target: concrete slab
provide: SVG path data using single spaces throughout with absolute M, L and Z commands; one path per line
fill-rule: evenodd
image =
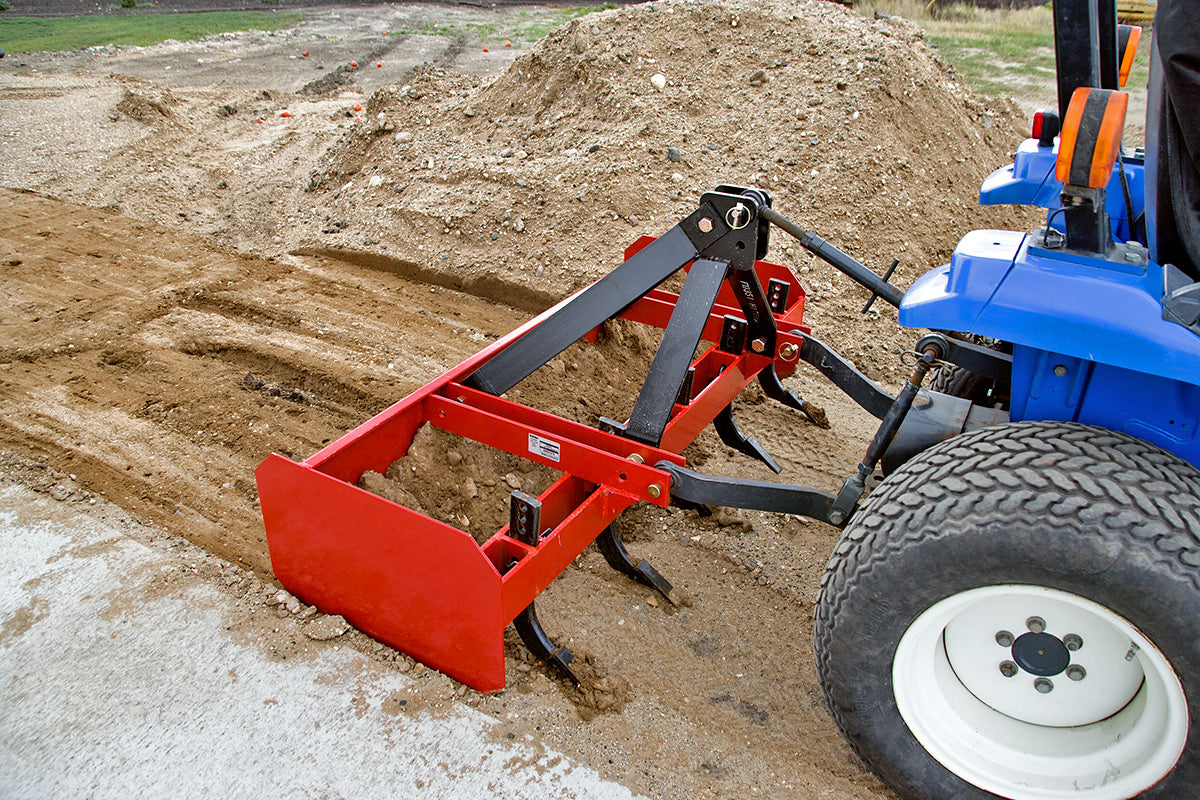
M 302 658 L 273 659 L 261 643 L 273 630 L 264 613 L 248 623 L 231 596 L 193 572 L 168 551 L 158 551 L 70 505 L 16 486 L 0 486 L 0 794 L 7 798 L 422 798 L 503 796 L 507 798 L 630 798 L 629 790 L 532 742 L 503 740 L 488 733 L 495 721 L 461 703 L 448 702 L 435 711 L 415 711 L 405 702 L 414 681 L 350 648 L 328 643 Z

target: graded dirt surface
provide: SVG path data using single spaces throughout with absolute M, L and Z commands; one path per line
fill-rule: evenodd
M 619 8 L 579 18 L 532 44 L 517 32 L 558 10 L 407 7 L 319 10 L 290 32 L 230 35 L 196 43 L 25 56 L 0 62 L 0 336 L 0 447 L 7 476 L 66 501 L 103 497 L 138 518 L 231 564 L 210 571 L 233 592 L 298 619 L 312 612 L 274 587 L 252 472 L 271 451 L 301 460 L 567 294 L 606 273 L 638 234 L 661 234 L 694 208 L 701 192 L 724 182 L 771 189 L 777 209 L 878 269 L 897 257 L 900 285 L 946 260 L 961 233 L 976 227 L 1027 227 L 1032 217 L 974 205 L 979 181 L 1007 159 L 1026 125 L 1009 105 L 972 98 L 904 19 L 864 19 L 833 3 L 668 2 Z M 628 546 L 688 593 L 693 604 L 673 610 L 613 570 L 590 548 L 539 599 L 539 615 L 550 634 L 573 649 L 595 679 L 582 694 L 530 659 L 510 635 L 507 690 L 487 697 L 467 690 L 352 632 L 343 640 L 418 677 L 431 696 L 457 697 L 502 721 L 501 736 L 530 735 L 636 791 L 654 797 L 890 798 L 852 753 L 825 712 L 812 664 L 810 618 L 821 572 L 838 533 L 829 526 L 778 515 L 634 508 L 621 521 Z M 875 422 L 807 369 L 787 384 L 828 412 L 829 431 L 749 390 L 736 404 L 738 420 L 785 467 L 780 479 L 834 491 L 858 462 Z M 806 323 L 876 380 L 894 388 L 917 333 L 900 330 L 882 301 L 863 317 L 866 292 L 776 233 L 769 258 L 794 269 L 807 290 Z M 613 325 L 599 353 L 577 344 L 512 393 L 575 420 L 626 416 L 653 342 Z M 427 456 L 419 465 L 430 488 L 404 486 L 437 513 L 469 516 L 464 477 Z M 686 454 L 703 471 L 770 479 L 771 472 L 722 446 L 709 430 Z M 324 645 L 286 628 L 264 646 L 283 657 L 301 657 Z M 469 475 L 474 484 L 522 481 L 521 470 L 502 463 Z M 403 33 L 432 24 L 442 33 Z

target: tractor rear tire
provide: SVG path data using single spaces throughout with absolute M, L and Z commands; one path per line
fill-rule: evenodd
M 986 405 L 991 384 L 987 378 L 957 365 L 950 364 L 936 367 L 930 373 L 930 389 L 955 397 L 968 399 L 975 403 Z
M 939 444 L 905 463 L 872 493 L 844 531 L 823 577 L 813 635 L 819 676 L 831 713 L 852 747 L 900 796 L 917 800 L 965 800 L 981 798 L 1106 800 L 1195 797 L 1200 772 L 1200 709 L 1200 471 L 1175 456 L 1127 435 L 1071 423 L 1027 422 L 982 429 Z

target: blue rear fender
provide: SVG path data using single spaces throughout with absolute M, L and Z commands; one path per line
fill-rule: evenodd
M 1037 139 L 1023 140 L 1015 154 L 1013 163 L 994 172 L 985 179 L 980 189 L 979 198 L 980 205 L 1026 205 L 1051 209 L 1060 208 L 1062 185 L 1054 176 L 1058 150 L 1057 143 L 1050 147 L 1039 147 Z M 1128 241 L 1137 238 L 1131 231 L 1128 210 L 1119 170 L 1115 169 L 1107 187 L 1106 209 L 1111 219 L 1115 240 Z M 1144 156 L 1138 151 L 1126 151 L 1121 154 L 1134 218 L 1144 212 Z M 1050 220 L 1053 227 L 1062 230 L 1062 215 L 1057 215 Z
M 1108 259 L 1042 247 L 1040 238 L 1015 232 L 982 230 L 969 233 L 957 246 L 951 263 L 922 275 L 906 293 L 898 318 L 902 326 L 971 333 L 1013 343 L 1011 419 L 1071 420 L 1127 432 L 1172 451 L 1200 466 L 1200 437 L 1196 436 L 1200 399 L 1200 336 L 1162 318 L 1162 267 L 1147 259 L 1144 247 L 1120 245 Z

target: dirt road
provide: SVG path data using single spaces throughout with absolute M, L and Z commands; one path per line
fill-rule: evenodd
M 275 604 L 286 623 L 313 613 L 273 586 L 253 481 L 253 467 L 271 452 L 302 459 L 573 289 L 603 274 L 637 235 L 669 229 L 706 188 L 725 182 L 767 186 L 781 208 L 874 265 L 898 255 L 902 284 L 944 259 L 964 229 L 1026 224 L 1010 213 L 975 209 L 975 187 L 1019 138 L 1013 109 L 971 98 L 902 19 L 863 19 L 830 3 L 666 3 L 605 11 L 561 27 L 535 45 L 520 36 L 563 12 L 390 6 L 358 12 L 322 10 L 291 32 L 223 36 L 193 44 L 32 55 L 0 63 L 0 220 L 0 446 L 7 475 L 70 503 L 100 497 L 236 566 L 212 566 L 212 575 L 252 604 Z M 834 529 L 789 517 L 637 509 L 626 515 L 629 544 L 693 596 L 693 606 L 669 613 L 590 550 L 547 591 L 539 605 L 541 620 L 604 678 L 589 695 L 565 686 L 510 641 L 507 691 L 487 697 L 471 692 L 352 632 L 342 640 L 498 718 L 502 737 L 531 735 L 639 792 L 658 797 L 880 798 L 891 796 L 854 758 L 826 714 L 811 664 L 810 614 Z M 783 479 L 833 490 L 856 463 L 874 423 L 810 372 L 791 383 L 825 409 L 834 427 L 826 432 L 751 392 L 737 404 L 739 419 L 784 466 Z M 865 293 L 778 239 L 771 256 L 797 271 L 808 290 L 807 321 L 879 381 L 895 382 L 914 334 L 897 331 L 892 310 L 858 316 Z M 535 378 L 552 411 L 573 415 L 581 397 L 609 397 L 620 407 L 652 342 L 633 336 L 606 361 L 552 364 Z M 687 455 L 708 472 L 745 474 L 757 470 L 706 433 Z M 304 657 L 322 645 L 285 623 L 265 647 L 278 658 Z M 448 477 L 428 476 L 436 490 L 454 493 Z

